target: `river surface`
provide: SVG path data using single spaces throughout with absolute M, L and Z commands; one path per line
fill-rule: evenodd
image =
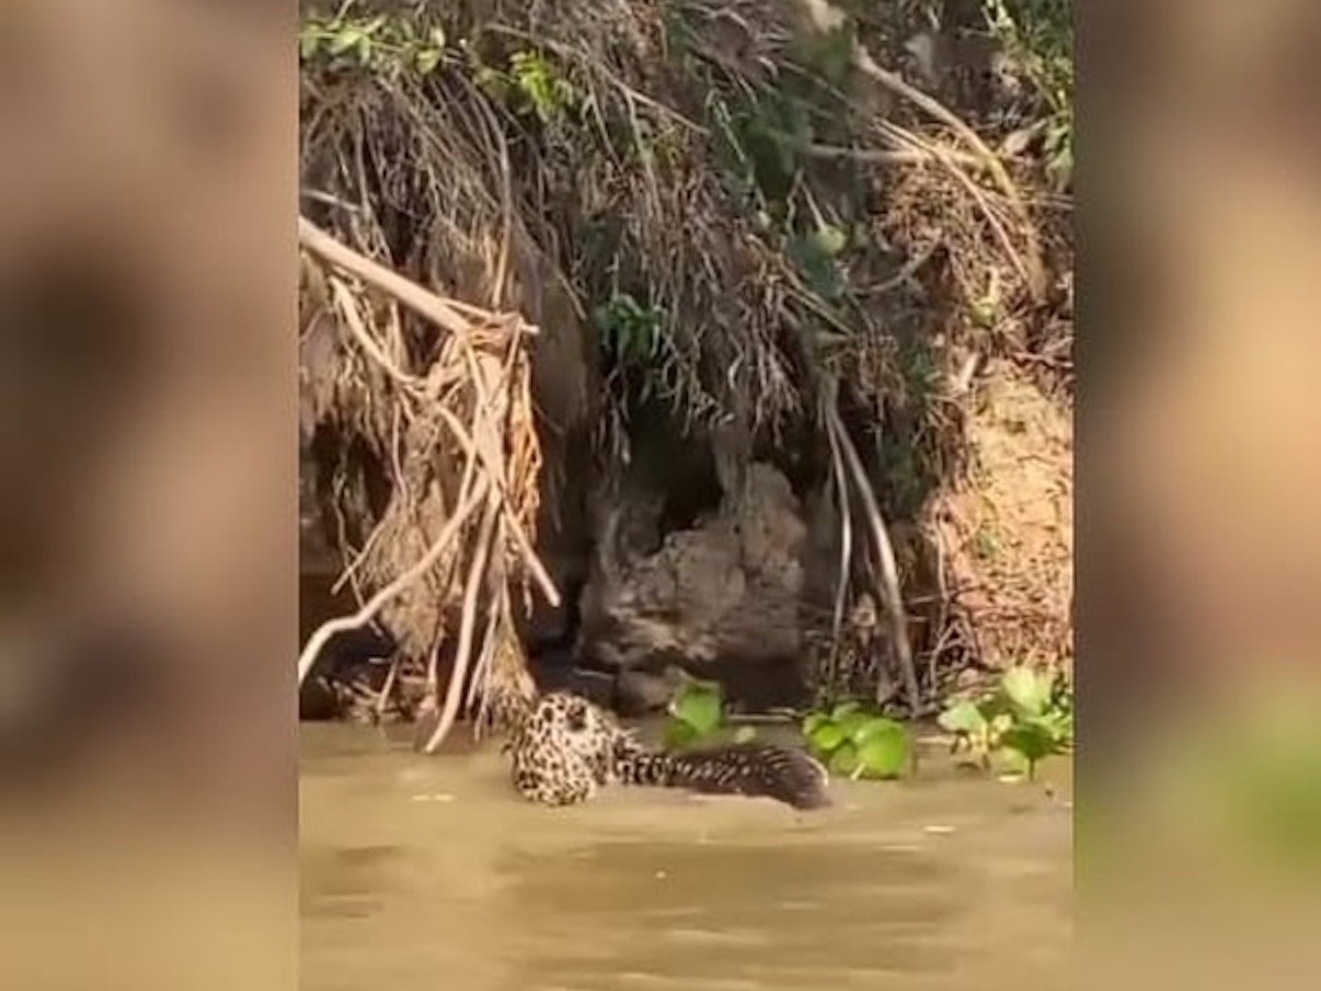
M 1067 766 L 1046 769 L 1054 788 L 967 778 L 937 757 L 925 756 L 916 780 L 892 784 L 832 781 L 835 807 L 806 815 L 762 799 L 698 798 L 676 791 L 613 788 L 585 806 L 555 810 L 529 805 L 513 794 L 496 743 L 455 742 L 434 759 L 416 755 L 398 734 L 347 725 L 303 724 L 300 778 L 301 843 L 302 987 L 316 991 L 834 991 L 842 988 L 980 991 L 1066 988 L 1072 929 L 1071 784 Z

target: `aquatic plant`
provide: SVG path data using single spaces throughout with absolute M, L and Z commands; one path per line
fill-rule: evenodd
M 691 679 L 684 682 L 676 692 L 668 707 L 669 716 L 664 735 L 666 746 L 678 748 L 728 741 L 731 737 L 734 742 L 747 742 L 755 737 L 755 729 L 750 726 L 731 727 L 727 719 L 721 687 L 715 682 Z
M 802 729 L 812 751 L 832 772 L 856 779 L 891 779 L 899 777 L 912 766 L 914 750 L 911 734 L 905 725 L 887 717 L 867 712 L 859 702 L 850 701 L 838 705 L 831 710 L 811 712 L 803 720 Z
M 974 697 L 965 696 L 954 699 L 938 718 L 941 728 L 954 735 L 954 753 L 965 755 L 988 769 L 995 763 L 1009 775 L 1033 778 L 1039 761 L 1049 756 L 1071 752 L 1073 743 L 1073 697 L 1071 684 L 1058 675 L 1023 666 L 1005 670 L 993 688 Z

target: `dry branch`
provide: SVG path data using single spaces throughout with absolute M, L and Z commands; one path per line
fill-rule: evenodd
M 473 319 L 460 314 L 450 302 L 406 278 L 344 245 L 304 217 L 299 216 L 299 241 L 302 246 L 337 267 L 395 298 L 418 314 L 457 335 L 465 336 L 472 332 Z M 533 332 L 531 328 L 524 328 L 528 333 Z
M 393 472 L 393 501 L 349 567 L 367 570 L 366 582 L 384 581 L 385 587 L 354 615 L 329 621 L 311 637 L 299 661 L 300 684 L 332 634 L 365 624 L 424 578 L 434 584 L 410 598 L 408 609 L 446 618 L 449 581 L 434 572 L 446 553 L 464 574 L 457 653 L 445 697 L 440 724 L 426 749 L 433 750 L 455 719 L 471 653 L 476 615 L 508 591 L 496 586 L 509 580 L 532 580 L 554 604 L 560 597 L 537 555 L 529 532 L 535 521 L 539 456 L 531 415 L 526 344 L 535 331 L 514 314 L 497 314 L 440 297 L 300 218 L 300 241 L 308 253 L 367 287 L 354 290 L 345 279 L 327 273 L 322 284 L 349 347 L 343 351 L 345 381 L 363 380 L 366 400 L 388 408 L 390 428 L 375 435 Z M 443 330 L 428 356 L 401 346 L 398 305 L 403 305 Z M 417 629 L 438 630 L 437 622 L 412 623 L 413 649 L 424 646 L 431 657 L 425 687 L 432 709 L 440 707 L 437 663 L 439 640 L 418 644 Z M 440 532 L 419 561 L 402 566 L 406 546 L 429 516 Z M 410 467 L 430 473 L 429 481 L 410 486 L 407 477 Z M 445 494 L 457 482 L 456 508 L 445 510 Z M 372 291 L 389 297 L 384 312 L 371 298 Z M 480 524 L 472 529 L 464 524 L 480 508 Z M 384 562 L 394 574 L 382 575 Z
M 866 512 L 880 569 L 881 597 L 890 620 L 892 649 L 897 659 L 913 712 L 921 711 L 922 701 L 908 631 L 908 623 L 893 549 L 880 508 L 859 455 L 847 433 L 835 404 L 832 400 L 825 406 L 827 428 L 834 437 Z
M 487 491 L 487 479 L 481 478 L 467 501 L 451 516 L 427 553 L 410 568 L 376 594 L 361 608 L 350 616 L 333 619 L 321 625 L 309 638 L 299 658 L 298 668 L 300 685 L 304 681 L 325 645 L 336 633 L 347 632 L 361 627 L 374 619 L 388 603 L 406 589 L 437 562 L 456 538 L 467 517 L 477 508 Z
M 482 520 L 464 592 L 457 650 L 439 721 L 423 747 L 423 752 L 433 754 L 451 729 L 456 718 L 466 678 L 473 645 L 473 632 L 476 624 L 480 594 L 487 579 L 486 568 L 492 545 L 499 513 L 498 506 L 488 501 L 487 510 Z

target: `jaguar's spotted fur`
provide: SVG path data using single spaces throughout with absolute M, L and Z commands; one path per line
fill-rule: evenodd
M 609 714 L 580 696 L 559 692 L 541 695 L 514 718 L 506 752 L 511 755 L 513 783 L 520 794 L 530 801 L 558 807 L 590 800 L 601 787 L 616 782 L 627 785 L 685 788 L 706 793 L 770 797 L 799 809 L 815 809 L 829 804 L 828 777 L 823 766 L 801 751 L 760 743 L 737 744 L 684 752 L 666 752 L 647 748 Z

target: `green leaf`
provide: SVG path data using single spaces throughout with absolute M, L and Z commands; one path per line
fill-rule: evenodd
M 675 719 L 667 724 L 665 732 L 665 740 L 667 748 L 681 749 L 695 743 L 699 736 L 698 732 L 689 724 Z
M 828 768 L 832 774 L 851 775 L 858 769 L 858 752 L 850 743 L 844 743 L 829 756 Z
M 873 738 L 884 735 L 897 733 L 902 734 L 906 732 L 905 727 L 896 720 L 882 716 L 869 716 L 863 722 L 851 735 L 851 741 L 860 747 Z
M 965 733 L 972 734 L 983 732 L 988 726 L 987 720 L 981 709 L 973 701 L 965 700 L 956 703 L 940 713 L 937 719 L 938 725 L 947 732 L 957 734 Z
M 1030 715 L 1038 715 L 1042 713 L 1049 702 L 1052 688 L 1052 679 L 1025 666 L 1018 666 L 1005 671 L 1001 679 L 1001 689 L 1011 702 L 1023 712 Z
M 1072 714 L 1058 709 L 1051 709 L 1033 721 L 1040 725 L 1057 747 L 1067 746 L 1072 737 Z
M 830 717 L 826 714 L 821 712 L 811 712 L 804 719 L 802 723 L 802 731 L 804 736 L 811 737 L 817 730 L 821 726 L 830 721 Z
M 629 358 L 633 350 L 633 341 L 635 334 L 635 324 L 631 321 L 620 321 L 614 327 L 614 345 L 617 358 L 626 362 Z
M 859 732 L 875 721 L 876 717 L 860 711 L 850 713 L 842 719 L 838 720 L 837 724 L 847 737 L 857 744 L 862 742 L 858 737 Z
M 756 728 L 750 725 L 745 725 L 738 727 L 734 735 L 734 742 L 739 744 L 751 742 L 756 738 Z
M 428 48 L 418 52 L 415 58 L 415 67 L 417 72 L 422 75 L 428 75 L 435 71 L 443 59 L 443 51 L 438 48 L 434 49 Z
M 311 59 L 318 53 L 320 46 L 321 39 L 320 35 L 313 31 L 306 30 L 300 34 L 300 58 L 305 59 Z
M 1048 728 L 1035 721 L 1030 721 L 1017 724 L 1006 731 L 1001 738 L 1002 747 L 1019 752 L 1029 763 L 1034 764 L 1054 753 L 1056 749 L 1055 742 Z
M 673 704 L 673 714 L 677 719 L 691 727 L 700 737 L 713 733 L 720 725 L 723 717 L 720 692 L 704 685 L 688 684 L 680 691 Z
M 364 36 L 359 28 L 355 26 L 348 26 L 341 29 L 330 41 L 327 47 L 331 55 L 340 55 L 355 47 L 363 40 Z
M 991 718 L 989 726 L 989 734 L 994 738 L 999 738 L 1015 724 L 1015 719 L 1013 714 L 1005 712 L 998 712 Z
M 847 736 L 837 723 L 827 722 L 820 726 L 810 737 L 810 742 L 819 753 L 828 754 L 833 752 L 847 742 Z
M 843 292 L 843 282 L 833 257 L 822 249 L 813 235 L 793 237 L 787 245 L 788 253 L 810 289 L 828 301 L 836 300 Z
M 438 49 L 442 51 L 447 47 L 447 36 L 443 27 L 439 26 L 435 26 L 430 30 L 429 37 L 433 45 Z
M 896 724 L 872 736 L 858 749 L 858 758 L 865 776 L 887 779 L 900 776 L 908 766 L 912 755 L 912 741 L 904 727 Z
M 822 224 L 815 233 L 812 238 L 817 247 L 824 256 L 832 258 L 840 254 L 846 246 L 847 238 L 846 233 L 831 224 Z

